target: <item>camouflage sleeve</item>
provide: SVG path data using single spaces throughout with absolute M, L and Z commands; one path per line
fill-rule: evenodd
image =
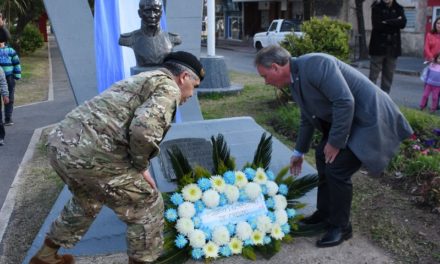
M 150 159 L 157 155 L 159 151 L 159 145 L 166 133 L 174 115 L 177 106 L 180 100 L 180 92 L 179 88 L 168 83 L 160 83 L 155 89 L 151 95 L 135 112 L 134 117 L 130 125 L 129 134 L 130 141 L 129 143 L 130 147 L 129 151 L 133 166 L 141 171 L 148 168 Z

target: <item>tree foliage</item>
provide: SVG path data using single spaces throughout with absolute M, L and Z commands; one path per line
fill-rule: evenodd
M 330 54 L 342 60 L 347 61 L 349 58 L 349 35 L 348 31 L 352 28 L 350 24 L 337 20 L 333 20 L 325 16 L 321 19 L 317 18 L 313 18 L 309 21 L 305 21 L 302 26 L 302 30 L 304 33 L 304 37 L 297 37 L 296 35 L 292 34 L 287 35 L 282 45 L 285 48 L 294 56 L 300 56 L 300 55 L 312 52 L 322 52 Z

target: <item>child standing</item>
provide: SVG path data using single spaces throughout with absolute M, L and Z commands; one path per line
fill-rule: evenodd
M 420 109 L 422 110 L 426 107 L 428 99 L 430 94 L 432 94 L 432 100 L 430 112 L 433 113 L 436 111 L 439 100 L 440 88 L 440 52 L 434 58 L 434 59 L 424 71 L 421 77 L 421 79 L 425 82 L 425 86 L 423 94 L 420 104 Z
M 3 122 L 2 107 L 2 100 L 5 105 L 9 104 L 9 99 L 8 95 L 9 95 L 6 78 L 4 73 L 1 67 L 0 68 L 0 94 L 2 98 L 0 98 L 0 146 L 4 146 L 5 130 Z
M 16 52 L 13 48 L 6 45 L 7 37 L 3 39 L 0 34 L 0 65 L 4 72 L 6 79 L 8 87 L 9 95 L 9 103 L 5 105 L 5 121 L 4 125 L 7 126 L 13 125 L 12 116 L 14 100 L 15 80 L 19 80 L 21 77 L 21 68 L 19 58 Z

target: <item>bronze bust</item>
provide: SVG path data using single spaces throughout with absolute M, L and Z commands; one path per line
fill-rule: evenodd
M 181 44 L 181 40 L 179 35 L 162 31 L 160 27 L 160 21 L 162 14 L 162 0 L 140 0 L 138 14 L 141 19 L 141 28 L 132 32 L 121 34 L 119 40 L 119 45 L 124 46 L 131 47 L 135 53 L 136 63 L 138 67 L 145 67 L 158 65 L 162 63 L 165 56 L 171 52 L 174 46 Z

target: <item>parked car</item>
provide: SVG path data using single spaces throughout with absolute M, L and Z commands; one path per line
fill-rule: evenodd
M 259 50 L 270 45 L 279 45 L 280 42 L 282 42 L 287 34 L 291 34 L 293 33 L 300 37 L 304 34 L 300 30 L 301 22 L 300 20 L 282 19 L 277 19 L 272 21 L 267 31 L 263 32 L 256 33 L 253 38 L 253 44 L 255 49 Z

